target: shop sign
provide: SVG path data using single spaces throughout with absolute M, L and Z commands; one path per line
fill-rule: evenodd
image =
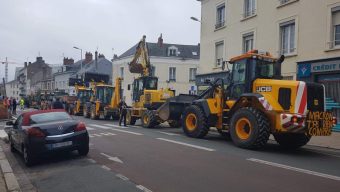
M 330 64 L 324 63 L 319 63 L 315 64 L 312 64 L 311 72 L 320 72 L 333 71 L 340 70 L 340 64 L 328 63 Z
M 311 65 L 310 63 L 307 63 L 303 64 L 299 64 L 298 67 L 298 77 L 309 77 L 311 73 Z

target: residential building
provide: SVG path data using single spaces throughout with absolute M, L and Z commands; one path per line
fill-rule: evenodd
M 199 45 L 190 45 L 168 44 L 165 43 L 160 46 L 156 43 L 152 43 L 148 42 L 148 51 L 152 68 L 152 75 L 158 77 L 158 88 L 169 88 L 175 90 L 176 95 L 183 93 L 187 94 L 192 93 L 196 90 L 195 85 L 195 78 L 199 64 Z M 140 75 L 138 74 L 132 74 L 129 70 L 128 63 L 132 61 L 136 50 L 137 44 L 136 44 L 120 56 L 113 59 L 113 77 L 122 77 L 123 79 L 122 84 L 123 94 L 126 98 L 127 105 L 131 105 L 132 84 L 134 79 Z
M 12 98 L 10 97 L 17 99 L 19 99 L 20 98 L 19 91 L 20 93 L 19 84 L 17 80 L 13 80 L 11 81 L 6 83 L 6 93 L 7 97 Z
M 207 73 L 221 71 L 222 61 L 227 61 L 231 58 L 253 49 L 267 51 L 276 56 L 285 55 L 285 61 L 282 66 L 282 74 L 285 79 L 295 79 L 323 83 L 326 88 L 326 96 L 333 99 L 336 102 L 340 102 L 339 96 L 340 90 L 340 0 L 275 0 L 271 1 L 265 0 L 199 0 L 201 4 L 201 48 L 200 73 Z M 339 119 L 340 116 L 340 110 L 333 109 Z

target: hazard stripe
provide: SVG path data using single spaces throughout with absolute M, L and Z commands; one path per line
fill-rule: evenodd
M 299 82 L 298 86 L 297 87 L 297 94 L 295 104 L 295 113 L 299 113 L 299 109 L 301 104 L 302 98 L 303 100 L 303 95 L 305 87 L 305 83 L 303 82 Z
M 307 102 L 307 93 L 306 86 L 304 86 L 303 90 L 303 94 L 301 100 L 299 110 L 298 112 L 301 114 L 304 114 L 306 110 Z

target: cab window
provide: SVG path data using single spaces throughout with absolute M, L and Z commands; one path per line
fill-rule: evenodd
M 235 62 L 233 66 L 234 67 L 233 76 L 233 82 L 236 83 L 243 83 L 245 82 L 246 72 L 246 60 L 240 60 L 242 61 Z

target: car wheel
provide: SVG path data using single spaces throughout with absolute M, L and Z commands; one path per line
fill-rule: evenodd
M 89 150 L 89 145 L 87 145 L 89 144 L 85 145 L 79 148 L 78 151 L 79 155 L 82 156 L 86 156 L 88 154 Z
M 32 154 L 31 151 L 26 147 L 28 146 L 24 146 L 23 148 L 23 152 L 24 162 L 26 166 L 32 166 L 35 162 L 35 158 Z

